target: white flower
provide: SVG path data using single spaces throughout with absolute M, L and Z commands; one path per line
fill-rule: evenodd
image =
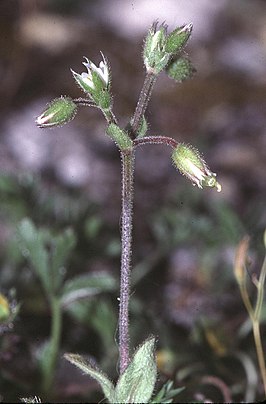
M 101 53 L 103 59 L 100 63 L 98 68 L 94 63 L 90 61 L 85 57 L 86 62 L 82 62 L 88 71 L 83 73 L 79 74 L 75 72 L 71 69 L 73 75 L 75 79 L 82 88 L 86 91 L 92 90 L 96 90 L 95 82 L 94 81 L 93 72 L 97 74 L 97 75 L 101 80 L 103 84 L 103 87 L 107 87 L 109 82 L 109 72 L 108 65 L 105 59 L 103 54 Z

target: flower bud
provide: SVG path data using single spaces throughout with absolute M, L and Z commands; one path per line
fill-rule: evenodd
M 41 115 L 37 117 L 35 121 L 38 127 L 43 128 L 53 127 L 60 126 L 69 122 L 75 117 L 77 110 L 77 106 L 73 100 L 69 97 L 65 97 L 61 96 L 60 98 L 57 98 L 50 102 L 45 110 Z
M 143 57 L 147 72 L 152 72 L 155 74 L 157 74 L 164 69 L 168 62 L 170 58 L 170 53 L 167 53 L 165 49 L 167 36 L 166 35 L 166 26 L 161 25 L 157 31 L 157 24 L 155 23 L 150 30 L 146 38 L 144 48 Z
M 192 77 L 196 70 L 193 66 L 189 59 L 185 57 L 179 57 L 175 60 L 171 61 L 171 63 L 167 67 L 166 71 L 169 77 L 173 79 L 177 82 L 180 83 Z
M 189 145 L 179 144 L 174 150 L 172 154 L 172 158 L 175 165 L 179 171 L 193 182 L 193 185 L 197 185 L 199 188 L 208 187 L 216 187 L 218 192 L 222 191 L 221 190 L 221 185 L 217 182 L 216 178 L 216 174 L 211 172 L 205 162 L 201 157 L 198 151 Z
M 186 44 L 191 34 L 193 26 L 192 23 L 177 28 L 168 35 L 166 42 L 166 51 L 173 54 L 179 53 L 184 47 Z

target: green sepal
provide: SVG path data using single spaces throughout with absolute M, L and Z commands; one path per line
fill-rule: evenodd
M 156 381 L 157 375 L 157 369 L 155 357 L 155 338 L 152 336 L 139 346 L 134 355 L 130 363 L 124 372 L 119 378 L 115 390 L 117 403 L 148 403 L 152 395 Z
M 89 95 L 93 94 L 95 90 L 90 86 L 83 80 L 82 79 L 81 75 L 77 73 L 71 69 L 70 70 L 75 80 L 78 85 L 88 96 L 89 93 Z
M 94 100 L 101 109 L 109 111 L 112 103 L 112 98 L 110 94 L 107 89 L 102 89 L 98 94 L 93 97 Z
M 133 145 L 133 143 L 128 134 L 116 125 L 117 124 L 111 123 L 107 128 L 106 132 L 115 142 L 119 148 L 120 150 L 124 150 L 131 149 Z
M 175 80 L 176 82 L 180 83 L 192 77 L 196 70 L 193 66 L 189 59 L 185 57 L 179 57 L 171 62 L 166 69 L 166 71 L 169 77 Z
M 190 36 L 192 31 L 193 26 L 191 23 L 177 28 L 168 35 L 165 48 L 167 52 L 174 54 L 175 53 L 179 53 L 183 48 L 186 44 Z
M 166 38 L 166 26 L 161 25 L 157 31 L 157 24 L 153 24 L 152 28 L 150 29 L 146 38 L 144 48 L 143 55 L 144 63 L 146 67 L 147 71 L 151 71 L 155 74 L 157 74 L 164 69 L 169 61 L 171 55 L 165 50 Z
M 107 398 L 110 403 L 114 403 L 118 402 L 115 396 L 115 389 L 113 384 L 107 376 L 93 364 L 91 364 L 88 360 L 84 359 L 81 355 L 75 354 L 65 354 L 64 357 L 70 362 L 76 366 L 86 374 L 87 374 L 92 378 L 97 381 L 100 385 L 106 398 Z

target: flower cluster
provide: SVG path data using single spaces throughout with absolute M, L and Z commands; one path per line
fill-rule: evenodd
M 168 35 L 167 34 L 167 26 L 163 23 L 157 30 L 157 22 L 151 28 L 146 38 L 144 48 L 143 56 L 144 62 L 147 72 L 152 72 L 153 74 L 157 74 L 167 67 L 173 56 L 179 54 L 182 50 L 186 44 L 191 34 L 192 30 L 192 24 L 188 24 L 177 28 Z

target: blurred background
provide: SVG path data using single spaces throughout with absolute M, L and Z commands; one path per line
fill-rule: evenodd
M 1 0 L 0 5 L 0 199 L 0 294 L 13 308 L 19 306 L 18 315 L 0 322 L 0 399 L 7 403 L 31 395 L 42 395 L 37 360 L 39 348 L 50 335 L 50 311 L 42 287 L 26 254 L 21 251 L 17 229 L 23 218 L 29 218 L 37 229 L 45 229 L 53 235 L 71 227 L 77 242 L 63 268 L 66 280 L 78 275 L 99 275 L 114 282 L 110 288 L 105 285 L 84 302 L 83 309 L 71 304 L 64 312 L 60 354 L 52 400 L 68 402 L 94 402 L 102 397 L 97 385 L 61 359 L 64 352 L 83 353 L 98 363 L 115 380 L 117 376 L 117 323 L 120 246 L 120 158 L 116 147 L 105 134 L 105 121 L 97 109 L 82 108 L 69 125 L 51 130 L 37 128 L 34 121 L 51 99 L 64 95 L 82 96 L 73 79 L 69 68 L 81 73 L 83 56 L 99 64 L 101 50 L 111 65 L 114 111 L 122 126 L 127 123 L 134 110 L 144 77 L 142 54 L 144 36 L 154 20 L 165 22 L 170 30 L 192 21 L 194 27 L 186 51 L 198 72 L 192 79 L 178 85 L 162 74 L 157 82 L 148 110 L 149 133 L 169 136 L 198 148 L 222 185 L 222 192 L 196 189 L 173 168 L 168 148 L 157 145 L 137 149 L 135 176 L 134 231 L 131 318 L 131 343 L 134 348 L 152 333 L 158 336 L 159 387 L 170 378 L 177 387 L 187 387 L 178 397 L 178 402 L 199 401 L 250 401 L 263 397 L 251 330 L 233 273 L 234 255 L 237 244 L 247 233 L 250 237 L 250 273 L 258 273 L 264 256 L 263 237 L 266 219 L 265 203 L 266 189 L 266 3 L 262 0 L 34 0 Z

